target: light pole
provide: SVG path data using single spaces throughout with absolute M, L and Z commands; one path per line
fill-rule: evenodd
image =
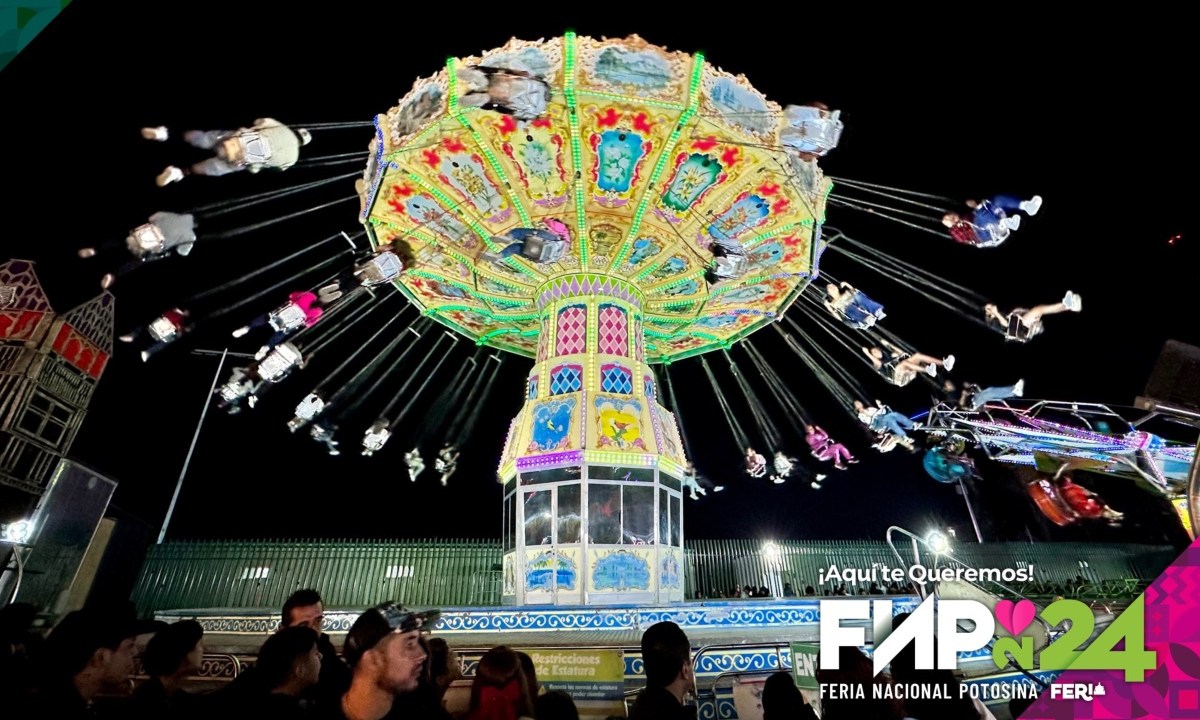
M 210 388 L 205 397 L 205 402 L 183 465 L 161 529 L 157 539 L 157 544 L 163 543 L 170 522 L 181 490 L 182 484 L 199 437 L 200 432 L 223 368 L 226 357 L 232 354 L 239 357 L 253 357 L 253 356 L 241 353 L 230 353 L 226 347 L 220 354 L 220 360 Z M 208 355 L 215 355 L 216 351 L 192 350 L 193 354 Z
M 958 479 L 960 491 L 964 499 L 978 542 L 982 544 L 983 540 L 981 531 L 971 502 L 968 493 L 968 489 L 963 477 L 960 476 Z
M 24 567 L 23 552 L 27 552 L 32 546 L 27 543 L 31 539 L 33 527 L 29 520 L 20 520 L 13 523 L 0 527 L 0 545 L 7 545 L 11 547 L 11 551 L 16 567 L 15 583 L 10 593 L 5 593 L 9 596 L 3 599 L 1 607 L 16 599 L 23 577 Z M 2 575 L 7 573 L 9 569 L 5 568 Z

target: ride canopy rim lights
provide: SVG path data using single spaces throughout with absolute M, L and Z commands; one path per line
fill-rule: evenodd
M 405 259 L 406 271 L 394 282 L 427 315 L 482 344 L 541 361 L 548 323 L 541 306 L 545 288 L 563 279 L 591 285 L 596 293 L 640 294 L 642 306 L 627 331 L 639 337 L 640 361 L 660 363 L 728 347 L 777 318 L 812 278 L 820 248 L 819 230 L 830 185 L 815 159 L 836 144 L 841 125 L 836 113 L 812 106 L 779 106 L 754 89 L 745 78 L 724 72 L 697 55 L 668 51 L 636 37 L 598 40 L 571 34 L 544 41 L 514 41 L 474 58 L 451 59 L 437 75 L 419 80 L 397 106 L 377 118 L 367 171 L 359 186 L 364 222 L 376 248 L 392 247 Z

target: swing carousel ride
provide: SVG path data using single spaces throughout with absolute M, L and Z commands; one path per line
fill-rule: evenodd
M 675 399 L 668 366 L 697 355 L 752 476 L 780 483 L 803 468 L 783 450 L 787 438 L 758 392 L 763 389 L 792 426 L 803 426 L 811 456 L 842 469 L 855 458 L 814 421 L 779 372 L 748 338 L 766 326 L 870 432 L 876 449 L 914 448 L 912 419 L 877 402 L 836 354 L 836 344 L 889 384 L 901 386 L 952 370 L 954 358 L 925 355 L 884 327 L 884 308 L 853 286 L 817 270 L 827 248 L 1019 343 L 1040 334 L 1044 315 L 1080 311 L 1081 299 L 1069 291 L 1060 303 L 1003 313 L 976 293 L 826 226 L 826 207 L 860 211 L 968 245 L 998 246 L 1039 210 L 1041 199 L 996 198 L 955 212 L 949 199 L 850 179 L 825 177 L 818 160 L 837 146 L 842 130 L 841 114 L 818 103 L 782 106 L 701 56 L 665 50 L 635 37 L 598 40 L 569 33 L 549 40 L 511 42 L 477 57 L 451 58 L 440 72 L 418 81 L 396 107 L 375 119 L 364 173 L 356 183 L 361 229 L 343 237 L 370 241 L 333 283 L 292 297 L 265 320 L 277 334 L 217 392 L 222 406 L 235 413 L 308 364 L 357 323 L 375 329 L 301 401 L 291 424 L 338 452 L 339 421 L 375 397 L 386 375 L 419 346 L 420 362 L 362 437 L 363 454 L 377 454 L 465 336 L 477 349 L 430 405 L 461 414 L 434 418 L 404 459 L 413 482 L 422 474 L 421 441 L 440 446 L 436 467 L 445 485 L 505 355 L 530 359 L 522 411 L 511 421 L 498 469 L 504 488 L 505 596 L 525 603 L 582 596 L 590 603 L 682 598 L 682 499 L 722 489 L 696 475 Z M 926 466 L 936 478 L 957 481 L 970 444 L 999 459 L 1026 463 L 1047 447 L 1094 460 L 1143 451 L 1153 440 L 1042 420 L 1043 403 L 1024 410 L 1003 403 L 1021 391 L 999 394 L 1008 419 L 998 420 L 996 402 L 971 412 L 943 406 L 924 423 L 941 446 Z M 732 410 L 710 361 L 719 352 L 748 404 L 753 426 L 748 432 Z M 171 343 L 193 322 L 176 312 L 150 324 L 153 338 Z M 1136 471 L 1169 495 L 1177 467 L 1142 463 Z M 750 382 L 729 351 L 738 345 L 762 380 Z M 1190 450 L 1155 446 L 1156 457 L 1187 465 Z M 306 125 L 320 145 L 322 135 L 359 124 Z M 265 151 L 239 133 L 243 157 Z M 344 252 L 313 268 L 323 273 L 345 258 Z M 415 306 L 419 317 L 399 324 L 405 306 Z M 768 443 L 773 460 L 756 450 L 752 437 Z

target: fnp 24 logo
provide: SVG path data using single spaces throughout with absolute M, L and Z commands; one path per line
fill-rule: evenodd
M 1144 646 L 1144 600 L 1140 596 L 1088 644 L 1096 628 L 1093 610 L 1078 600 L 1059 600 L 1047 606 L 1039 615 L 1044 624 L 1034 625 L 1038 616 L 1034 602 L 1002 600 L 993 609 L 975 600 L 938 600 L 931 595 L 900 626 L 893 628 L 893 603 L 889 600 L 822 600 L 820 606 L 820 667 L 838 670 L 838 649 L 844 646 L 861 647 L 866 645 L 865 627 L 843 627 L 844 622 L 870 620 L 873 630 L 873 670 L 877 676 L 907 645 L 914 644 L 916 669 L 957 669 L 959 653 L 976 651 L 992 643 L 992 659 L 999 669 L 1010 666 L 1009 655 L 1021 667 L 1028 670 L 1123 670 L 1127 682 L 1143 682 L 1146 673 L 1156 667 L 1156 653 Z M 1034 635 L 1048 636 L 1050 643 L 1037 651 Z

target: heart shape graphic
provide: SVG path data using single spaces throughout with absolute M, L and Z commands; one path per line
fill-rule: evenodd
M 1024 599 L 1017 603 L 1006 599 L 997 603 L 994 612 L 998 624 L 1015 637 L 1019 636 L 1033 621 L 1036 613 L 1036 607 L 1032 601 Z

